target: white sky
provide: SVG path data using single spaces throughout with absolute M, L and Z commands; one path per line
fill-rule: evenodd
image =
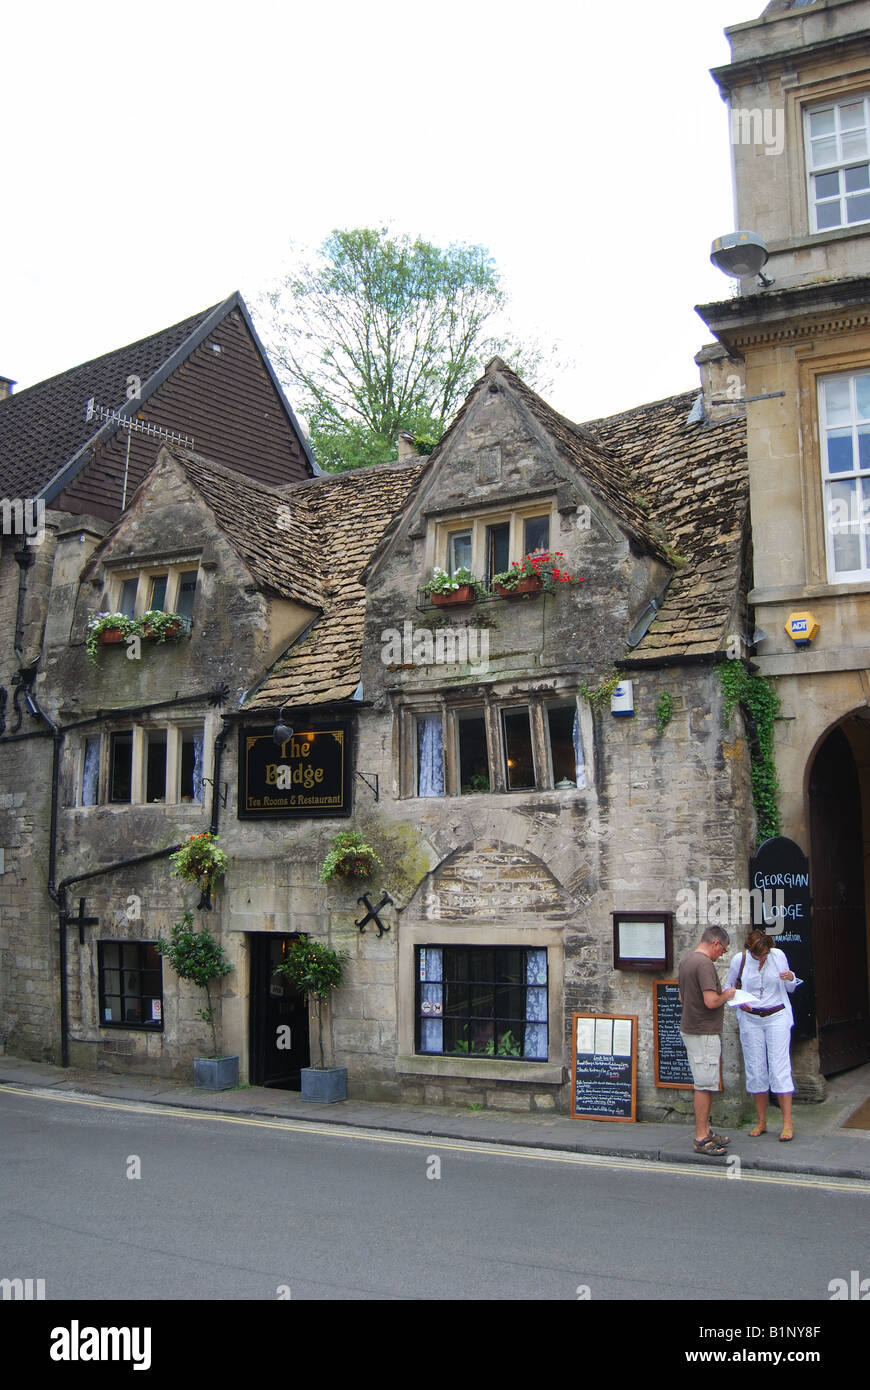
M 691 306 L 728 295 L 730 282 L 708 263 L 710 242 L 733 227 L 727 111 L 707 70 L 729 60 L 723 27 L 758 17 L 766 0 L 621 0 L 542 0 L 515 9 L 478 0 L 310 2 L 155 0 L 134 4 L 63 1 L 6 8 L 0 44 L 3 62 L 0 371 L 24 386 L 156 331 L 240 290 L 250 306 L 283 269 L 288 240 L 315 246 L 333 228 L 383 224 L 437 243 L 480 242 L 493 254 L 513 302 L 512 331 L 536 336 L 574 364 L 547 393 L 552 405 L 578 421 L 622 409 L 696 385 L 693 353 L 710 337 Z

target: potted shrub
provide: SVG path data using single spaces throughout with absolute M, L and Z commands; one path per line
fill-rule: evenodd
M 228 862 L 226 854 L 217 844 L 218 837 L 208 832 L 203 832 L 190 838 L 170 858 L 175 875 L 196 883 L 202 892 L 198 907 L 209 909 L 212 904 L 212 893 L 218 879 L 225 874 Z
M 345 1100 L 347 1091 L 347 1069 L 342 1067 L 325 1067 L 324 1062 L 323 1031 L 323 1007 L 334 989 L 340 985 L 347 956 L 342 952 L 336 952 L 325 944 L 301 936 L 291 943 L 285 959 L 277 968 L 277 973 L 283 973 L 300 992 L 317 1001 L 319 1062 L 315 1067 L 301 1068 L 301 1096 L 303 1100 L 321 1103 L 330 1103 Z
M 144 614 L 141 620 L 141 630 L 143 638 L 155 642 L 163 643 L 167 641 L 178 640 L 185 632 L 185 621 L 182 615 L 172 612 L 166 612 L 158 610 L 151 610 Z
M 382 865 L 382 861 L 372 847 L 367 844 L 359 832 L 340 832 L 330 839 L 330 848 L 319 873 L 319 881 L 328 882 L 335 878 L 353 879 L 368 879 L 376 867 Z
M 520 561 L 514 561 L 508 570 L 493 576 L 493 586 L 502 598 L 515 599 L 543 592 L 555 593 L 562 584 L 583 583 L 582 577 L 573 577 L 564 567 L 564 553 L 541 551 L 527 555 Z
M 207 1007 L 197 1010 L 197 1016 L 212 1027 L 213 1050 L 209 1057 L 194 1059 L 194 1086 L 212 1090 L 223 1090 L 238 1085 L 239 1057 L 219 1055 L 214 1007 L 210 993 L 210 982 L 229 974 L 233 968 L 226 958 L 223 949 L 208 930 L 192 932 L 193 913 L 187 910 L 180 921 L 174 924 L 169 941 L 158 937 L 156 944 L 157 951 L 166 958 L 179 978 L 190 981 L 206 991 Z
M 89 616 L 87 624 L 86 649 L 88 658 L 93 664 L 97 663 L 99 646 L 123 642 L 129 635 L 137 633 L 140 627 L 137 621 L 121 613 L 100 612 Z
M 459 568 L 452 577 L 439 567 L 435 567 L 432 578 L 424 587 L 423 591 L 429 595 L 436 606 L 467 606 L 476 602 L 477 598 L 486 596 L 486 590 L 467 568 Z

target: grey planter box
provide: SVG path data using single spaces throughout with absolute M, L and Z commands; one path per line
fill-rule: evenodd
M 207 1058 L 194 1058 L 194 1083 L 195 1087 L 217 1091 L 232 1088 L 239 1084 L 239 1056 L 230 1056 L 215 1059 Z
M 301 1069 L 301 1100 L 319 1103 L 331 1103 L 347 1100 L 347 1069 L 334 1067 L 321 1069 L 305 1068 Z

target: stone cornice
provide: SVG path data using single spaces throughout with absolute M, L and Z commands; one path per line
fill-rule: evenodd
M 798 287 L 695 306 L 696 311 L 718 340 L 730 348 L 781 341 L 790 341 L 865 327 L 870 321 L 870 276 L 859 276 L 841 280 Z

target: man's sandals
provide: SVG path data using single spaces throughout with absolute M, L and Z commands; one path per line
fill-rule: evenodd
M 708 1156 L 724 1156 L 727 1152 L 726 1145 L 720 1142 L 717 1136 L 711 1133 L 703 1140 L 694 1140 L 694 1152 L 700 1154 L 704 1154 Z

